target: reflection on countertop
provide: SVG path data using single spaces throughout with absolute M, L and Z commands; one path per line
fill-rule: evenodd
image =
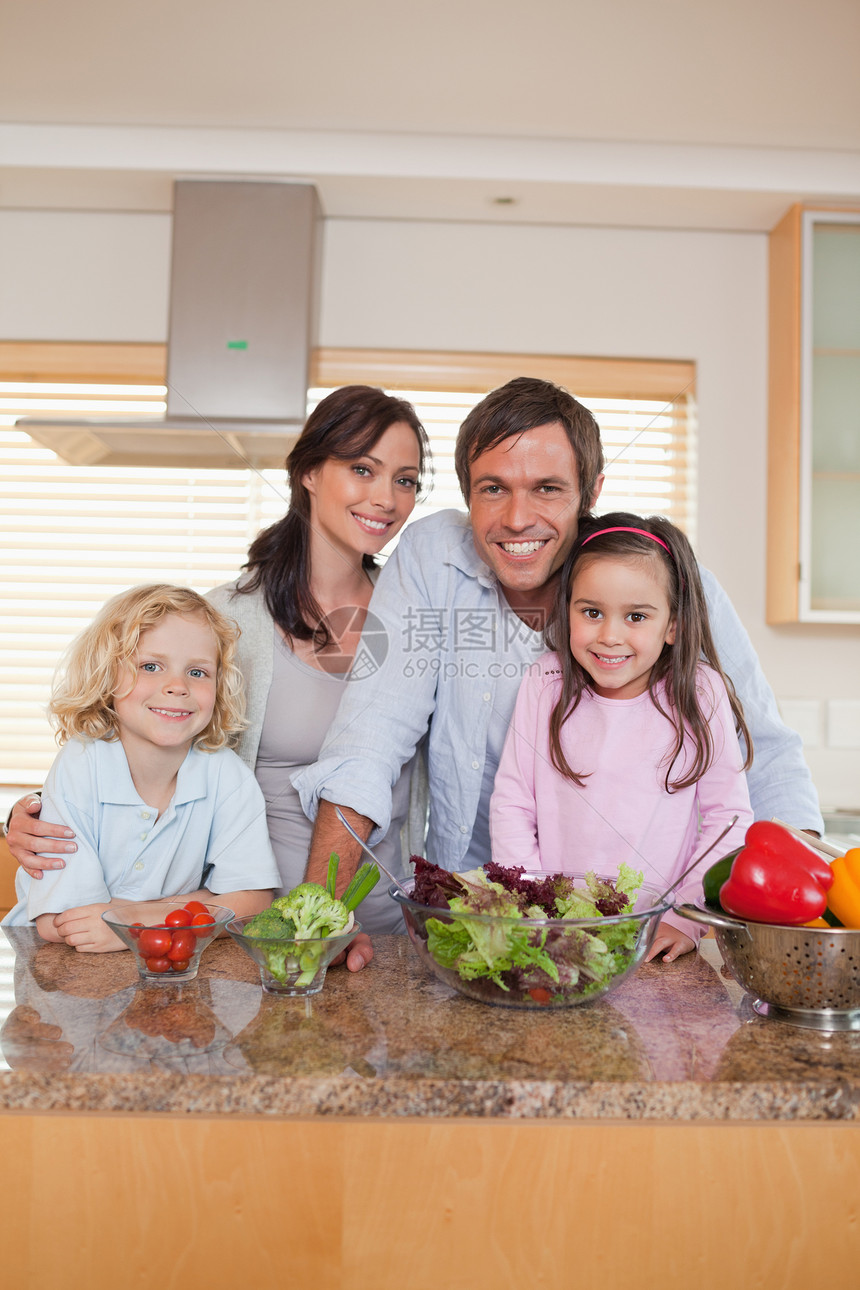
M 713 940 L 672 965 L 646 964 L 606 997 L 588 1005 L 544 1013 L 495 1008 L 459 996 L 425 972 L 405 936 L 379 937 L 373 964 L 360 974 L 331 970 L 322 993 L 304 1001 L 264 995 L 253 963 L 232 942 L 218 941 L 205 953 L 196 982 L 141 986 L 130 954 L 80 955 L 64 946 L 44 944 L 31 930 L 10 929 L 0 957 L 0 997 L 5 1015 L 0 1036 L 5 1068 L 0 1071 L 0 1110 L 190 1112 L 209 1114 L 427 1116 L 657 1120 L 855 1120 L 860 1118 L 860 1034 L 807 1031 L 758 1016 L 737 986 L 724 978 Z

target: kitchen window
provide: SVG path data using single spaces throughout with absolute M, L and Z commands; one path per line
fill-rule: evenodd
M 0 494 L 2 498 L 0 596 L 0 786 L 39 785 L 57 750 L 45 714 L 53 672 L 65 646 L 108 597 L 131 585 L 157 580 L 187 584 L 204 591 L 236 575 L 256 532 L 282 515 L 288 498 L 282 471 L 68 465 L 15 424 L 17 417 L 156 416 L 164 414 L 164 347 L 139 345 L 0 345 Z M 599 508 L 664 513 L 694 538 L 695 458 L 694 368 L 692 364 L 507 355 L 477 355 L 341 350 L 318 351 L 308 409 L 333 386 L 353 382 L 375 383 L 413 400 L 434 444 L 434 488 L 414 516 L 463 504 L 453 470 L 453 446 L 461 419 L 487 390 L 519 374 L 537 375 L 564 385 L 592 409 L 601 427 L 607 459 L 607 479 Z

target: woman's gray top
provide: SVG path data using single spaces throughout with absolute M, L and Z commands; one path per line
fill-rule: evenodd
M 303 880 L 313 827 L 302 810 L 298 795 L 289 781 L 292 774 L 315 762 L 348 680 L 345 675 L 325 673 L 298 658 L 277 630 L 260 591 L 236 595 L 236 583 L 216 587 L 207 597 L 222 612 L 236 621 L 242 632 L 236 657 L 245 680 L 248 727 L 243 733 L 237 752 L 254 770 L 266 801 L 269 833 L 282 881 L 282 893 Z M 416 791 L 409 803 L 414 760 L 406 765 L 393 792 L 392 824 L 388 834 L 375 848 L 383 863 L 400 877 L 406 876 L 403 851 L 409 854 L 405 827 L 411 811 L 419 832 L 426 812 L 426 796 Z M 356 913 L 363 929 L 379 933 L 404 930 L 399 908 L 387 895 L 388 880 L 383 877 Z

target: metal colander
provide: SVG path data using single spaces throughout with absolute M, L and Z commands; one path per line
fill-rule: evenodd
M 691 904 L 677 906 L 677 914 L 714 928 L 717 945 L 730 976 L 754 997 L 756 1009 L 764 1014 L 814 1029 L 860 1030 L 860 930 L 841 928 L 821 929 L 749 922 Z

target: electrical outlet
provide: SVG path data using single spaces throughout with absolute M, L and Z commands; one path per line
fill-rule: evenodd
M 830 748 L 860 749 L 860 700 L 829 700 L 827 704 L 827 741 Z
M 819 748 L 821 741 L 821 726 L 820 704 L 818 700 L 782 699 L 778 703 L 784 723 L 791 729 L 800 734 L 804 747 L 811 748 Z

